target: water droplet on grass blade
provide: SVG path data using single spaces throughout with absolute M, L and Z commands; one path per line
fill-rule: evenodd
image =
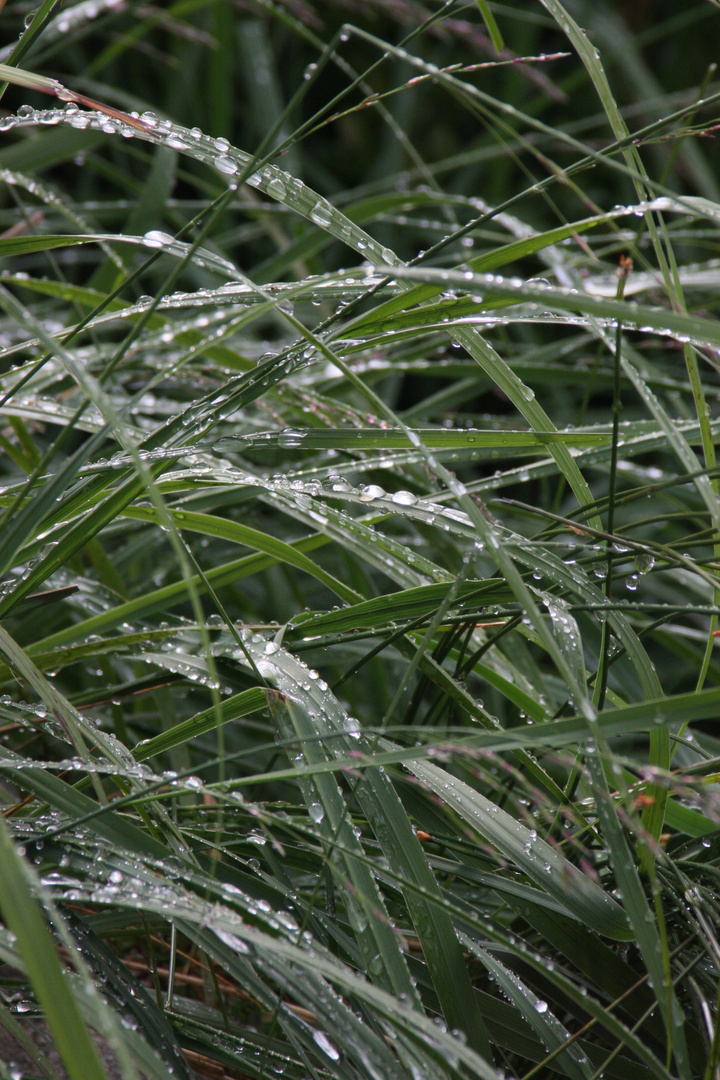
M 174 242 L 174 238 L 168 234 L 159 230 L 150 230 L 144 234 L 142 239 L 144 246 L 158 249 Z
M 220 155 L 214 158 L 213 163 L 216 169 L 222 173 L 228 175 L 232 175 L 238 172 L 238 166 L 231 158 L 225 155 Z
M 285 448 L 296 448 L 300 446 L 304 436 L 304 432 L 295 431 L 290 429 L 286 429 L 278 434 L 277 439 L 278 446 Z
M 320 1048 L 331 1060 L 336 1061 L 340 1059 L 340 1053 L 323 1032 L 318 1030 L 313 1030 L 313 1039 Z
M 362 502 L 368 502 L 385 497 L 386 493 L 382 487 L 372 484 L 360 488 L 359 500 Z
M 310 217 L 315 224 L 325 227 L 330 225 L 331 219 L 331 206 L 323 200 L 318 200 L 311 212 Z
M 284 183 L 278 178 L 273 178 L 267 186 L 267 193 L 272 196 L 279 199 L 283 199 L 286 194 L 286 189 Z

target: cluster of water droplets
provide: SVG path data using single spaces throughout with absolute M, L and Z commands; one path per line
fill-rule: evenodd
M 618 469 L 629 474 L 640 483 L 654 483 L 662 479 L 663 473 L 655 467 L 648 468 L 629 460 L 634 456 L 667 445 L 665 433 L 659 433 L 649 423 L 645 431 L 643 422 L 624 422 L 620 424 L 620 442 L 622 446 L 624 460 L 618 461 Z M 479 493 L 500 490 L 511 484 L 536 480 L 556 474 L 557 465 L 549 458 L 506 469 L 498 470 L 493 474 L 476 482 L 473 489 Z M 572 455 L 583 467 L 608 461 L 611 451 L 609 446 L 571 448 Z M 687 437 L 696 435 L 699 429 L 697 420 L 679 418 L 673 421 L 678 431 Z M 712 421 L 713 431 L 720 434 L 720 421 Z M 604 425 L 598 425 L 598 434 L 606 430 Z
M 275 641 L 244 627 L 241 631 L 242 648 L 238 645 L 230 635 L 223 634 L 220 641 L 213 645 L 213 651 L 216 656 L 230 657 L 245 667 L 255 668 L 263 678 L 286 698 L 300 702 L 313 719 L 317 727 L 317 732 L 331 737 L 342 733 L 349 734 L 355 739 L 360 738 L 360 729 L 357 721 L 350 717 L 319 674 Z
M 495 982 L 501 995 L 515 1007 L 541 1040 L 546 1053 L 557 1052 L 565 1047 L 558 1056 L 570 1075 L 589 1076 L 592 1068 L 584 1050 L 573 1042 L 569 1032 L 551 1011 L 547 1002 L 541 998 L 507 965 L 475 943 L 466 939 L 471 951 L 487 968 L 490 981 Z M 543 968 L 552 970 L 552 962 L 536 953 L 533 959 Z M 524 967 L 527 962 L 525 954 L 522 958 Z M 521 949 L 523 953 L 527 954 L 527 949 Z
M 60 771 L 64 773 L 80 773 L 101 776 L 114 776 L 127 781 L 141 782 L 145 784 L 155 783 L 163 779 L 170 783 L 178 783 L 172 775 L 163 777 L 137 762 L 119 765 L 108 761 L 97 761 L 77 756 L 52 759 L 42 759 L 18 756 L 7 750 L 0 748 L 0 760 L 8 769 L 12 768 L 13 773 L 29 770 Z M 59 725 L 55 725 L 53 734 L 66 741 L 68 737 Z M 52 730 L 52 725 L 48 724 L 43 726 Z
M 486 298 L 510 299 L 514 301 L 513 311 L 503 314 L 477 312 L 453 318 L 451 312 L 437 323 L 438 327 L 482 326 L 487 329 L 503 323 L 522 321 L 549 321 L 572 325 L 589 330 L 589 317 L 595 327 L 610 330 L 617 327 L 618 319 L 607 314 L 601 305 L 606 302 L 575 286 L 553 287 L 544 279 L 526 280 L 516 276 L 505 277 L 499 274 L 420 267 L 398 267 L 396 277 L 409 282 L 430 282 L 454 290 L 443 294 L 449 300 L 456 301 L 456 290 L 470 289 Z M 687 332 L 665 324 L 665 309 L 641 307 L 633 301 L 623 301 L 621 322 L 624 326 L 642 333 L 671 338 L 680 342 L 707 347 L 707 341 L 693 332 L 689 319 Z
M 192 245 L 176 239 L 171 235 L 161 230 L 153 229 L 146 232 L 140 239 L 143 246 L 152 250 L 161 250 L 166 253 L 175 255 L 180 258 L 186 258 L 191 251 Z M 239 271 L 236 265 L 223 257 L 205 248 L 198 248 L 192 252 L 192 262 L 201 268 L 207 268 L 224 275 L 238 275 Z M 108 239 L 136 242 L 136 238 L 119 234 Z
M 201 926 L 208 925 L 219 939 L 239 954 L 248 955 L 252 950 L 243 940 L 250 925 L 274 936 L 281 936 L 294 944 L 302 941 L 297 922 L 291 911 L 270 902 L 263 896 L 257 897 L 233 883 L 206 875 L 190 853 L 155 857 L 108 842 L 87 829 L 64 830 L 60 838 L 52 838 L 54 832 L 62 821 L 55 813 L 30 822 L 24 843 L 34 847 L 38 866 L 44 861 L 45 835 L 51 836 L 53 844 L 52 858 L 56 857 L 56 844 L 60 843 L 64 851 L 55 870 L 47 870 L 43 876 L 44 883 L 58 899 L 116 905 L 140 905 L 170 918 L 188 917 Z M 183 793 L 176 780 L 174 791 Z
M 72 421 L 77 411 L 76 406 L 39 393 L 29 392 L 24 393 L 16 393 L 2 407 L 2 415 L 17 416 L 40 423 L 54 421 L 62 426 Z M 94 405 L 89 404 L 75 424 L 80 431 L 93 432 L 100 430 L 104 423 L 102 415 Z
M 575 674 L 579 685 L 584 686 L 586 680 L 582 638 L 577 621 L 571 612 L 569 604 L 562 598 L 545 593 L 543 599 L 552 623 L 554 635 L 561 651 L 568 661 Z
M 153 113 L 129 114 L 129 122 L 97 112 L 79 110 L 76 104 L 70 102 L 61 108 L 37 110 L 27 105 L 21 106 L 16 114 L 0 118 L 0 132 L 25 127 L 67 125 L 79 130 L 91 129 L 166 145 L 210 166 L 233 183 L 242 175 L 246 183 L 285 205 L 356 250 L 373 265 L 393 267 L 400 262 L 393 252 L 377 242 L 330 203 L 304 184 L 301 180 L 270 164 L 255 166 L 256 162 L 251 156 L 231 146 L 226 139 L 207 136 L 198 128 L 187 129 L 166 119 L 160 119 Z M 150 237 L 151 244 L 160 238 Z
M 344 475 L 331 473 L 322 479 L 308 479 L 282 474 L 274 474 L 269 477 L 261 477 L 243 472 L 244 482 L 291 498 L 332 499 L 395 514 L 400 514 L 428 525 L 447 526 L 447 530 L 474 535 L 474 530 L 467 515 L 463 512 L 403 489 L 389 492 L 377 484 L 353 485 Z M 268 432 L 255 435 L 222 438 L 211 446 L 212 453 L 219 455 L 234 451 L 244 444 L 251 446 L 268 438 Z M 302 448 L 305 432 L 287 428 L 275 436 L 280 447 L 292 449 Z M 302 505 L 309 506 L 305 500 Z
M 437 765 L 429 762 L 409 762 L 407 768 L 427 785 L 444 801 L 462 815 L 465 821 L 498 850 L 506 858 L 565 908 L 568 888 L 572 889 L 574 901 L 594 907 L 597 915 L 602 912 L 612 921 L 622 923 L 622 913 L 613 900 L 601 887 L 566 860 L 559 850 L 553 847 L 540 837 L 535 829 L 531 829 L 474 789 L 470 792 L 464 783 L 446 775 Z
M 79 232 L 92 235 L 94 231 L 91 226 L 68 200 L 62 198 L 46 183 L 38 181 L 36 177 L 6 169 L 0 169 L 0 179 L 9 185 L 22 188 L 41 202 L 75 225 Z M 123 269 L 122 259 L 110 244 L 101 240 L 101 245 L 105 254 L 118 268 Z M 9 277 L 12 271 L 3 271 L 7 273 Z
M 191 291 L 180 290 L 160 297 L 142 296 L 136 301 L 116 310 L 104 312 L 88 322 L 87 328 L 92 329 L 143 314 L 151 308 L 159 314 L 194 308 L 219 308 L 195 320 L 170 322 L 157 336 L 165 345 L 189 332 L 199 332 L 206 348 L 213 322 L 218 324 L 218 339 L 226 328 L 228 307 L 240 311 L 244 308 L 266 304 L 268 299 L 277 300 L 277 309 L 291 313 L 293 304 L 302 301 L 315 305 L 327 301 L 344 305 L 364 293 L 366 286 L 380 281 L 380 277 L 354 281 L 338 275 L 327 276 L 306 279 L 300 284 L 271 283 L 259 289 L 241 280 L 230 280 L 216 288 L 201 288 Z M 144 246 L 166 250 L 182 256 L 188 246 L 174 240 L 168 235 L 153 229 L 142 238 Z M 224 273 L 236 271 L 233 266 L 202 249 L 194 258 L 194 262 Z M 244 351 L 252 353 L 254 343 L 250 340 L 244 343 Z M 154 336 L 148 335 L 145 340 L 150 343 Z
M 127 4 L 127 0 L 80 0 L 80 2 L 68 6 L 52 19 L 47 24 L 43 29 L 43 41 L 47 43 L 65 38 L 67 34 L 83 28 L 87 23 L 92 21 L 104 14 L 123 10 Z M 9 46 L 0 53 L 0 60 L 4 60 L 13 47 Z M 35 13 L 31 12 L 27 19 L 31 21 Z M 26 20 L 26 27 L 30 22 Z
M 204 653 L 199 633 L 192 633 L 185 631 L 162 643 L 158 649 L 148 647 L 128 658 L 144 662 L 182 676 L 190 682 L 202 685 L 225 694 L 232 694 L 232 687 L 224 685 L 212 670 L 207 657 Z

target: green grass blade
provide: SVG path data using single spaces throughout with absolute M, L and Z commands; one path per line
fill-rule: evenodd
M 5 921 L 16 937 L 18 950 L 59 1052 L 72 1080 L 107 1080 L 106 1074 L 72 993 L 68 993 L 67 981 L 63 976 L 54 944 L 33 891 L 28 872 L 13 843 L 5 821 L 0 818 L 0 854 L 4 869 L 0 879 L 0 906 Z
M 622 908 L 599 886 L 568 863 L 557 851 L 526 827 L 466 784 L 432 763 L 412 761 L 408 768 L 466 822 L 541 888 L 563 904 L 566 910 L 582 921 L 594 926 L 599 933 L 617 940 L 627 940 L 633 937 Z

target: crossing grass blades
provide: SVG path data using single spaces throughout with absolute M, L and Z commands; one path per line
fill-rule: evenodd
M 0 132 L 0 470 L 0 859 L 0 1076 L 71 1076 L 428 1080 L 523 1078 L 714 1080 L 719 1076 L 718 973 L 720 590 L 719 367 L 720 199 L 717 144 L 720 89 L 710 53 L 719 13 L 705 2 L 629 26 L 608 3 L 349 5 L 304 2 L 160 6 L 44 2 L 7 5 Z

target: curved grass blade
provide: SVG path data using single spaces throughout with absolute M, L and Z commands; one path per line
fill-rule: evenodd
M 412 760 L 407 763 L 408 770 L 426 785 L 445 803 L 539 887 L 560 902 L 565 910 L 584 923 L 590 924 L 600 933 L 615 940 L 630 940 L 633 936 L 623 909 L 597 884 L 574 867 L 556 850 L 505 811 L 460 780 L 431 762 Z
M 575 1045 L 563 1045 L 570 1043 L 570 1034 L 549 1008 L 547 1002 L 537 996 L 516 974 L 486 951 L 476 946 L 472 951 L 482 962 L 498 984 L 501 990 L 531 1027 L 549 1053 L 556 1057 L 557 1066 L 567 1075 L 575 1080 L 586 1079 L 594 1075 L 594 1068 L 586 1054 Z
M 657 922 L 645 894 L 635 861 L 632 856 L 617 815 L 611 801 L 606 778 L 598 754 L 590 754 L 586 759 L 592 778 L 601 830 L 605 840 L 634 936 L 637 941 L 666 1029 L 668 1052 L 672 1051 L 680 1076 L 689 1079 L 692 1074 L 689 1061 L 685 1030 L 686 1020 L 673 986 L 667 951 L 663 946 Z
M 16 937 L 18 950 L 63 1061 L 72 1080 L 107 1080 L 107 1076 L 77 1005 L 73 994 L 67 992 L 67 985 L 58 960 L 54 943 L 35 899 L 27 868 L 12 842 L 6 823 L 0 815 L 0 855 L 4 870 L 0 877 L 0 906 L 5 921 Z
M 490 1049 L 452 923 L 442 908 L 442 897 L 425 855 L 390 780 L 382 770 L 367 768 L 354 792 L 386 857 L 393 867 L 412 887 L 404 895 L 448 1024 L 466 1032 L 469 1041 L 486 1059 L 491 1059 Z M 283 720 L 280 710 L 275 712 L 284 739 L 300 738 L 305 760 L 313 764 L 351 753 L 362 753 L 365 742 L 327 686 L 308 677 L 307 669 L 288 653 L 264 642 L 260 649 L 249 644 L 260 672 L 280 689 L 290 724 Z M 313 804 L 318 796 L 324 808 L 327 800 L 320 778 L 316 776 L 304 798 Z M 328 814 L 333 839 L 346 844 L 345 832 L 353 833 Z M 317 741 L 318 734 L 325 736 L 326 746 Z

